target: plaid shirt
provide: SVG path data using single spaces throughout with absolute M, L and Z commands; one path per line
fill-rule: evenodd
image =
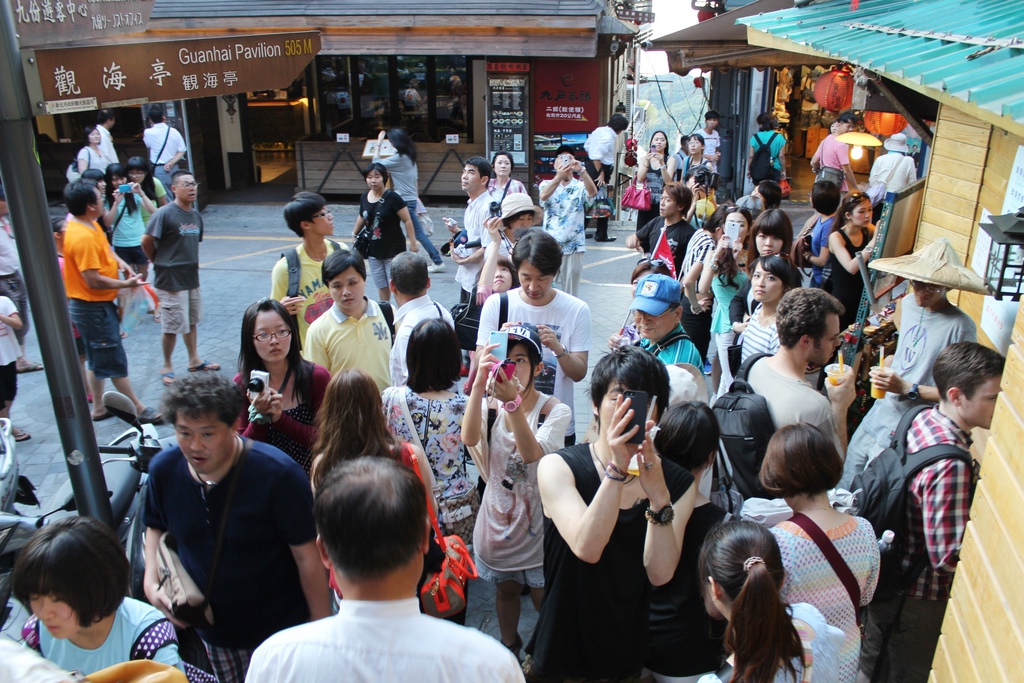
M 968 518 L 972 475 L 972 470 L 959 460 L 945 459 L 923 469 L 913 480 L 908 492 L 908 530 L 906 550 L 900 567 L 907 573 L 925 551 L 930 561 L 916 582 L 908 588 L 907 597 L 926 600 L 943 600 L 948 598 Z M 952 444 L 969 452 L 971 437 L 936 407 L 921 412 L 913 421 L 907 434 L 907 453 L 915 453 L 927 447 L 940 444 Z

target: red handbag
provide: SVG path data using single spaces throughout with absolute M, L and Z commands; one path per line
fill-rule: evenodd
M 645 182 L 639 187 L 634 183 L 631 183 L 623 193 L 621 203 L 624 208 L 629 208 L 644 211 L 651 210 L 651 193 Z
M 423 481 L 426 490 L 427 508 L 437 541 L 445 555 L 440 570 L 428 576 L 420 591 L 420 597 L 423 610 L 426 614 L 440 618 L 447 618 L 466 609 L 466 585 L 469 579 L 478 577 L 478 573 L 470 553 L 463 539 L 457 535 L 450 535 L 446 537 L 441 534 L 437 518 L 432 505 L 430 487 Z M 411 458 L 413 468 L 422 481 L 417 457 L 414 453 Z

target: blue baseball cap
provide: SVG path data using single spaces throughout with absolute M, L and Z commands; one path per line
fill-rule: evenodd
M 672 277 L 660 274 L 649 274 L 640 279 L 637 285 L 635 297 L 631 305 L 631 309 L 644 312 L 655 316 L 663 314 L 670 306 L 679 305 L 681 300 L 681 290 L 680 283 Z

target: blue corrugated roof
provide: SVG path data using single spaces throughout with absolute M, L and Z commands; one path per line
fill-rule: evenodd
M 976 107 L 991 120 L 994 113 L 1013 128 L 1024 126 L 1024 4 L 1019 0 L 862 0 L 857 10 L 851 12 L 849 0 L 834 1 L 742 18 L 737 21 L 773 38 L 763 39 L 753 32 L 747 32 L 750 43 L 780 47 L 779 39 L 797 44 L 790 49 L 810 51 L 861 66 L 946 102 L 951 98 Z

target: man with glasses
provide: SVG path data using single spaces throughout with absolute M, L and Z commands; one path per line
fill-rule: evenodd
M 638 346 L 652 353 L 665 364 L 685 363 L 698 368 L 703 368 L 703 361 L 696 347 L 683 329 L 681 322 L 681 284 L 674 278 L 659 274 L 651 274 L 643 277 L 638 283 L 631 308 L 634 312 L 636 326 L 641 338 Z
M 153 262 L 155 275 L 154 283 L 161 307 L 162 345 L 164 360 L 161 376 L 164 385 L 171 385 L 175 379 L 172 357 L 178 334 L 183 337 L 188 355 L 188 368 L 190 372 L 219 370 L 221 365 L 203 360 L 197 353 L 197 336 L 196 327 L 201 317 L 201 296 L 199 280 L 199 244 L 202 239 L 203 219 L 195 205 L 198 184 L 190 171 L 178 170 L 172 177 L 171 184 L 174 200 L 161 208 L 149 219 L 142 241 L 142 247 L 148 258 Z
M 322 279 L 322 263 L 328 255 L 339 249 L 347 251 L 348 247 L 330 238 L 334 231 L 334 218 L 323 197 L 313 192 L 300 192 L 284 207 L 284 217 L 288 228 L 302 239 L 302 244 L 282 254 L 282 258 L 273 267 L 271 278 L 271 297 L 281 302 L 297 320 L 300 343 L 304 345 L 308 326 L 333 305 L 327 284 Z
M 563 144 L 557 149 L 555 164 L 556 173 L 552 180 L 542 182 L 539 189 L 540 203 L 544 210 L 543 228 L 557 240 L 562 249 L 563 257 L 561 269 L 555 279 L 555 286 L 576 297 L 583 263 L 583 254 L 585 250 L 586 199 L 595 197 L 598 190 L 592 178 L 584 170 L 582 163 L 575 158 L 572 147 Z
M 887 355 L 885 367 L 870 369 L 873 385 L 887 392 L 886 397 L 875 402 L 851 438 L 840 486 L 848 489 L 854 477 L 889 444 L 892 432 L 905 412 L 915 405 L 937 403 L 941 397 L 932 377 L 932 368 L 940 352 L 953 343 L 977 340 L 976 326 L 969 316 L 950 302 L 946 296 L 952 288 L 985 293 L 983 281 L 963 266 L 947 240 L 940 239 L 909 256 L 881 259 L 871 262 L 870 267 L 878 271 L 892 273 L 909 280 L 913 292 L 902 298 L 895 317 L 899 334 L 895 353 Z

